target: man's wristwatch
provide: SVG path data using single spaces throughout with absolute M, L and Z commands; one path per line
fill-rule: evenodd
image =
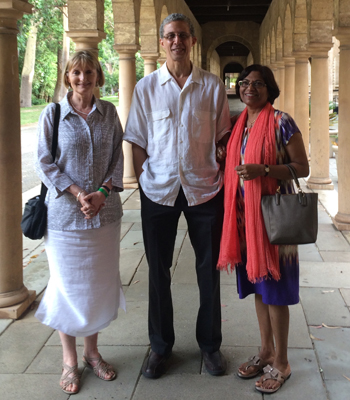
M 265 174 L 264 177 L 266 177 L 270 171 L 270 169 L 268 165 L 266 163 L 264 169 L 265 170 Z

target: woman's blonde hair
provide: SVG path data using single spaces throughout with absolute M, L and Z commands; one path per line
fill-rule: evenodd
M 98 77 L 97 84 L 100 88 L 104 85 L 105 81 L 105 77 L 100 64 L 96 55 L 92 52 L 88 50 L 81 50 L 73 54 L 69 59 L 66 65 L 63 79 L 66 89 L 70 88 L 70 84 L 68 81 L 68 72 L 73 68 L 79 65 L 83 67 L 83 68 L 87 65 L 91 65 L 97 71 Z

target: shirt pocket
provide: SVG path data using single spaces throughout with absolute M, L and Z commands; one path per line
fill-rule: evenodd
M 149 128 L 151 132 L 153 140 L 167 140 L 170 134 L 171 122 L 171 114 L 170 109 L 163 109 L 165 110 L 160 110 L 152 112 L 147 114 Z
M 215 126 L 216 114 L 215 112 L 211 112 L 199 110 L 194 110 L 192 114 L 192 129 L 191 134 L 193 139 L 199 142 L 207 143 L 214 141 L 215 131 Z

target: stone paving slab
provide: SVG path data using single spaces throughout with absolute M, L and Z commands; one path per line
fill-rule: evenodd
M 114 346 L 108 348 L 109 361 L 116 366 L 118 373 L 117 379 L 109 382 L 97 378 L 90 369 L 85 369 L 82 378 L 82 385 L 81 390 L 78 394 L 74 396 L 74 399 L 91 400 L 113 400 L 132 399 L 134 390 L 139 378 L 140 372 L 140 366 L 142 365 L 146 352 L 146 348 L 139 346 Z M 105 348 L 103 352 L 107 352 Z
M 9 373 L 9 374 L 0 374 L 0 384 L 2 400 L 58 400 L 68 400 L 69 396 L 60 389 L 59 384 L 60 374 L 56 375 L 46 373 L 44 377 L 42 374 L 37 375 L 27 374 L 15 374 Z
M 10 326 L 13 321 L 12 319 L 0 319 L 0 335 Z
M 336 230 L 336 228 L 332 227 L 333 231 L 319 230 L 316 243 L 320 251 L 350 251 L 350 247 L 349 244 L 341 233 L 340 231 Z
M 130 285 L 131 282 L 144 255 L 144 249 L 133 249 L 126 248 L 128 249 L 121 249 L 120 254 L 120 272 L 121 280 L 123 285 Z
M 341 288 L 340 291 L 341 294 L 347 306 L 350 307 L 350 289 L 345 289 Z
M 338 289 L 320 288 L 300 288 L 300 296 L 307 319 L 308 325 L 320 325 L 323 323 L 330 326 L 337 326 L 350 327 L 350 313 Z
M 130 230 L 124 237 L 121 241 L 120 245 L 122 249 L 123 248 L 131 248 L 144 249 L 142 231 Z M 175 242 L 175 248 L 180 248 L 184 239 L 186 232 L 185 230 L 178 230 Z
M 52 334 L 54 330 L 38 322 L 34 323 L 15 323 L 11 324 L 1 336 L 0 357 L 0 374 L 23 373 L 27 368 L 45 343 Z
M 349 353 L 350 333 L 350 328 L 323 328 L 319 329 L 310 327 L 310 332 L 316 339 L 313 340 L 316 351 L 319 361 L 320 367 L 323 371 L 325 380 L 342 380 L 343 375 L 350 377 Z
M 300 261 L 300 287 L 317 287 L 340 288 L 350 288 L 350 263 L 323 262 L 321 263 L 316 262 Z
M 120 236 L 121 240 L 122 240 L 129 231 L 130 230 L 131 230 L 134 224 L 130 222 L 122 222 L 121 225 L 121 238 Z
M 329 394 L 329 400 L 349 400 L 350 387 L 350 383 L 346 378 L 342 377 L 342 380 L 326 380 L 327 389 Z
M 350 263 L 350 252 L 327 251 L 326 251 L 320 251 L 319 253 L 323 260 L 323 261 L 328 262 L 333 262 Z
M 123 212 L 122 222 L 135 223 L 139 223 L 141 220 L 141 214 L 140 210 L 132 210 L 124 209 Z
M 185 375 L 166 375 L 156 381 L 146 379 L 142 376 L 139 382 L 132 400 L 201 400 L 206 399 L 219 400 L 262 400 L 262 395 L 253 389 L 250 388 L 247 390 L 243 382 L 237 378 L 229 376 L 217 377 L 213 377 L 207 374 L 197 375 L 183 374 Z
M 48 265 L 46 252 L 41 252 L 28 266 L 24 268 L 23 273 L 23 281 L 25 286 L 30 290 L 35 290 L 38 296 L 46 287 L 49 279 L 49 269 Z
M 302 245 L 298 246 L 299 260 L 300 261 L 307 261 L 320 262 L 324 261 L 320 254 L 320 253 L 316 245 L 317 244 L 305 244 L 307 245 Z

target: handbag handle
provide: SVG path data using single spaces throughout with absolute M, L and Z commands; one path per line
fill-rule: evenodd
M 299 192 L 302 192 L 296 172 L 295 167 L 290 164 L 285 164 L 288 168 L 292 176 L 292 177 L 294 180 Z
M 285 164 L 288 168 L 296 185 L 298 190 L 298 194 L 299 202 L 300 204 L 305 205 L 307 204 L 307 199 L 304 192 L 303 191 L 300 186 L 298 178 L 296 172 L 295 168 L 291 165 L 289 164 Z
M 56 151 L 57 151 L 58 139 L 58 130 L 60 115 L 60 104 L 56 103 L 54 122 L 53 137 L 51 153 L 53 158 L 53 161 L 55 161 Z M 43 203 L 45 200 L 47 192 L 47 188 L 42 181 L 41 188 L 40 197 L 40 201 Z

